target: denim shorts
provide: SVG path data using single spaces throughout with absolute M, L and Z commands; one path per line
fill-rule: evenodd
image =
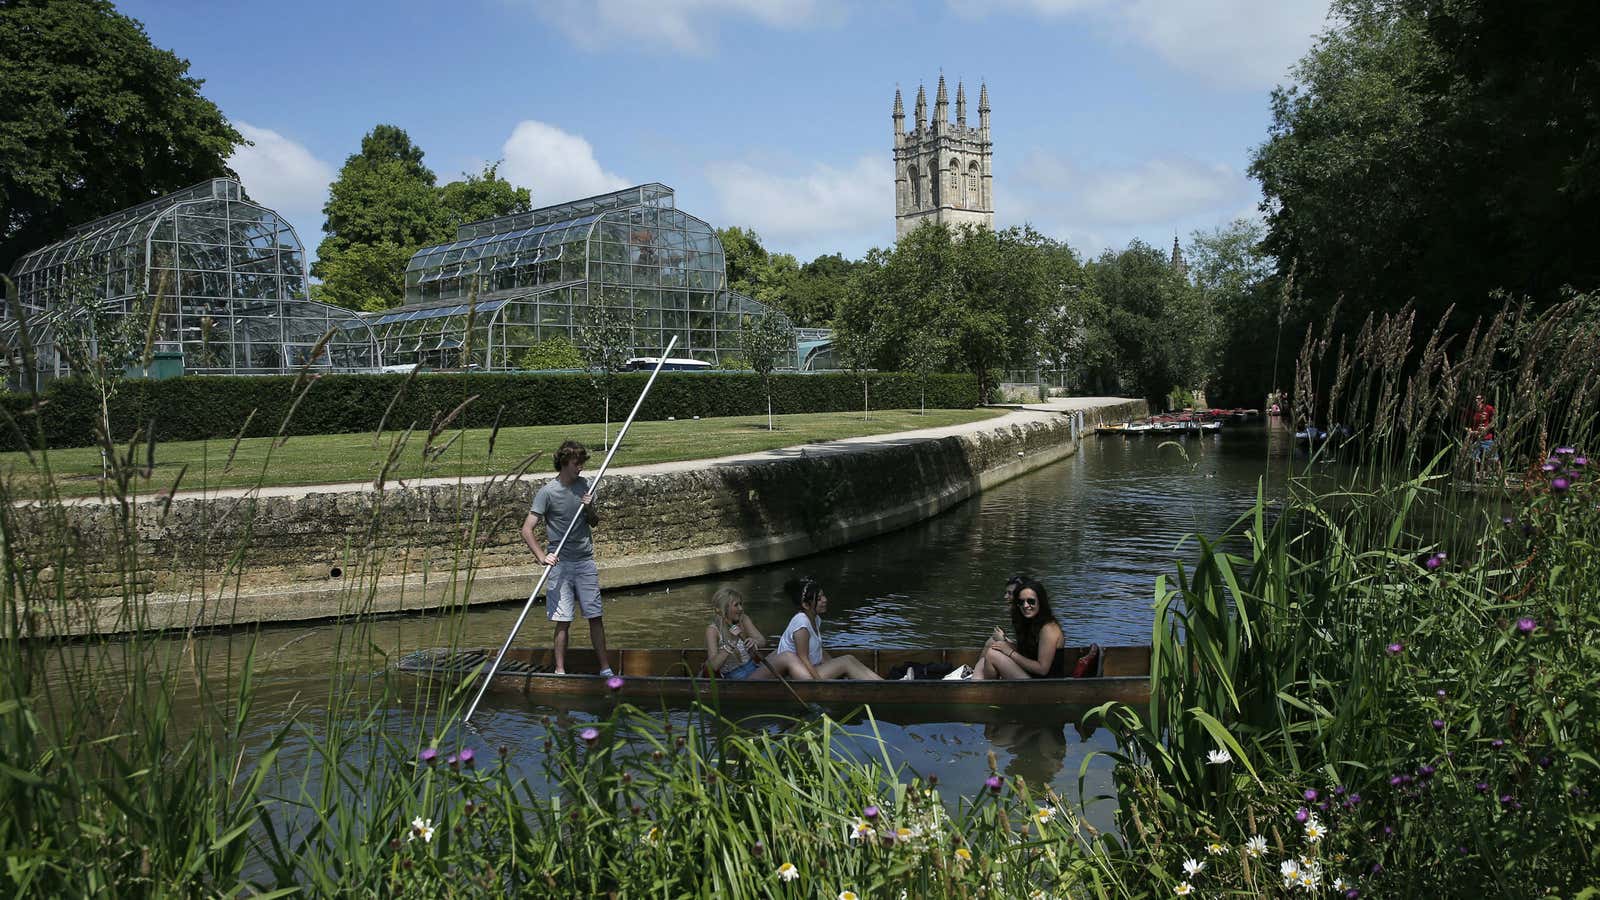
M 593 619 L 602 616 L 602 609 L 597 566 L 592 557 L 587 559 L 563 560 L 553 567 L 549 574 L 546 601 L 548 619 L 558 622 L 572 622 L 579 611 L 584 619 Z
M 747 680 L 757 671 L 759 664 L 753 659 L 723 673 L 721 677 L 732 680 Z

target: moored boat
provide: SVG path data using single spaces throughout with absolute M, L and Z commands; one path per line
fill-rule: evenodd
M 934 679 L 864 681 L 731 680 L 705 677 L 705 651 L 690 649 L 611 649 L 612 666 L 623 681 L 615 693 L 632 701 L 710 699 L 729 702 L 781 705 L 796 702 L 870 705 L 923 704 L 1032 707 L 1095 705 L 1113 700 L 1137 705 L 1149 701 L 1150 648 L 1146 646 L 1104 646 L 1094 675 L 1078 678 L 971 681 Z M 550 648 L 512 648 L 489 683 L 491 690 L 545 697 L 580 698 L 613 694 L 607 678 L 588 674 L 553 674 Z M 976 648 L 889 649 L 829 648 L 834 655 L 852 654 L 882 676 L 908 664 L 956 667 L 976 662 Z M 398 664 L 402 672 L 456 679 L 487 670 L 494 658 L 494 650 L 427 650 L 409 655 Z M 596 672 L 599 663 L 591 649 L 572 648 L 566 654 L 569 671 Z M 1089 649 L 1067 647 L 1062 650 L 1067 660 L 1077 660 Z

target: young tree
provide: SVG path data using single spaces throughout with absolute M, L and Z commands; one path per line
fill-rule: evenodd
M 942 335 L 930 329 L 924 329 L 914 334 L 910 345 L 903 354 L 903 360 L 907 369 L 918 376 L 921 399 L 921 414 L 926 416 L 926 385 L 930 376 L 944 368 L 950 354 L 950 346 L 948 340 Z
M 132 366 L 148 365 L 147 350 L 151 345 L 156 321 L 151 300 L 142 292 L 129 301 L 124 311 L 119 303 L 107 301 L 97 296 L 93 286 L 84 279 L 73 279 L 68 284 L 59 308 L 60 317 L 54 327 L 55 343 L 73 373 L 83 378 L 95 392 L 99 407 L 99 418 L 96 424 L 101 446 L 103 479 L 109 470 L 109 458 L 115 439 L 108 408 Z M 165 286 L 158 286 L 158 295 L 164 292 Z
M 536 370 L 583 368 L 585 362 L 584 357 L 570 341 L 557 335 L 530 346 L 518 360 L 518 366 L 523 369 Z
M 591 382 L 603 392 L 605 424 L 604 449 L 609 446 L 609 403 L 617 374 L 625 370 L 627 361 L 632 357 L 633 342 L 631 319 L 620 310 L 603 304 L 600 297 L 592 294 L 589 304 L 581 310 L 583 314 L 579 329 L 580 350 L 591 373 Z
M 226 160 L 244 139 L 212 102 L 201 95 L 202 80 L 188 76 L 189 62 L 152 45 L 142 26 L 105 0 L 36 0 L 0 3 L 0 272 L 7 271 L 22 253 L 58 239 L 72 226 L 210 178 L 230 175 Z
M 769 313 L 748 324 L 740 334 L 743 359 L 760 377 L 766 397 L 770 432 L 774 429 L 772 410 L 771 374 L 783 356 L 793 352 L 793 333 L 779 317 Z
M 835 332 L 835 351 L 840 360 L 863 384 L 863 421 L 868 420 L 870 407 L 869 386 L 869 375 L 882 346 L 883 340 L 883 331 L 875 325 Z

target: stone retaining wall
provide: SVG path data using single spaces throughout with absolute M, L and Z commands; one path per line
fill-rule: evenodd
M 525 598 L 540 574 L 518 533 L 533 493 L 550 476 L 387 488 L 310 489 L 287 496 L 190 499 L 142 502 L 128 510 L 105 504 L 11 510 L 27 546 L 14 548 L 46 582 L 62 571 L 72 575 L 62 594 L 80 597 L 66 609 L 33 607 L 24 628 L 33 635 L 70 634 L 314 619 L 359 612 L 396 612 Z M 792 558 L 867 538 L 926 519 L 985 489 L 1076 452 L 1073 417 L 1034 412 L 1009 415 L 961 435 L 924 440 L 897 437 L 796 448 L 756 459 L 615 470 L 605 478 L 595 538 L 605 586 L 618 587 L 700 576 Z M 1083 427 L 1145 415 L 1142 401 L 1085 410 Z M 141 572 L 137 606 L 121 602 L 123 568 Z M 122 516 L 128 517 L 136 541 L 117 541 Z M 132 542 L 139 554 L 133 566 L 123 551 Z

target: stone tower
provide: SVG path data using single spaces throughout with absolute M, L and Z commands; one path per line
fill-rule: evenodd
M 990 140 L 990 110 L 986 84 L 980 86 L 977 128 L 967 126 L 965 86 L 958 83 L 955 124 L 950 123 L 945 78 L 940 74 L 932 119 L 928 119 L 925 91 L 919 85 L 911 128 L 907 132 L 901 93 L 896 89 L 893 109 L 896 215 L 897 240 L 928 220 L 953 228 L 968 224 L 993 228 L 992 173 L 992 144 Z

